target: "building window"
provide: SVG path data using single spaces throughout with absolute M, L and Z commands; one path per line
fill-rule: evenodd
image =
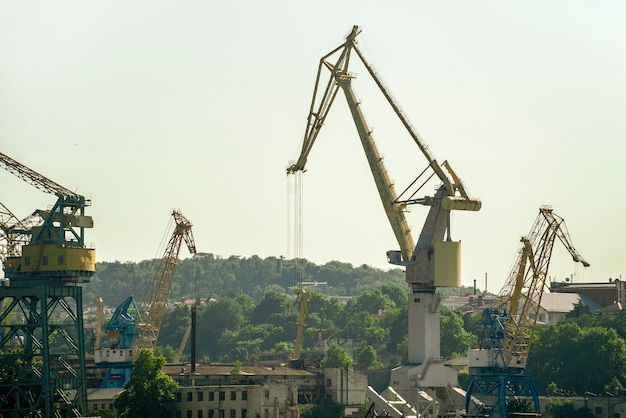
M 214 410 L 209 410 L 208 413 L 208 418 L 214 418 Z
M 221 418 L 225 418 L 225 410 L 221 409 L 219 410 L 218 411 L 218 417 Z
M 202 410 L 198 410 L 197 413 L 197 418 L 203 418 L 203 412 Z
M 193 401 L 193 393 L 191 392 L 187 392 L 186 400 L 189 402 Z M 190 416 L 189 418 L 191 418 Z
M 231 391 L 230 394 L 230 400 L 234 400 L 232 401 L 236 400 L 236 393 L 238 392 L 234 391 Z
M 327 387 L 332 387 L 332 379 L 327 379 L 326 384 Z
M 197 392 L 197 400 L 198 402 L 202 402 L 203 400 L 203 392 Z
M 266 389 L 264 393 L 265 398 L 269 398 L 269 390 Z
M 230 418 L 236 418 L 236 410 L 232 409 L 230 411 Z
M 176 412 L 176 418 L 182 418 L 182 412 L 178 410 Z
M 48 256 L 43 256 L 42 263 L 42 265 L 48 265 Z
M 247 391 L 243 390 L 245 391 L 242 391 L 242 400 L 246 400 L 248 399 L 248 395 Z
M 64 263 L 64 257 L 63 255 L 59 255 L 58 258 L 58 265 L 63 265 Z
M 186 418 L 193 418 L 192 415 L 192 411 L 188 410 L 186 412 Z
M 241 412 L 241 418 L 248 418 L 247 413 L 247 409 L 242 409 Z
M 94 404 L 93 407 L 94 410 L 98 410 L 98 404 Z
M 182 394 L 180 392 L 176 392 L 175 399 L 176 402 L 181 402 L 182 400 Z
M 596 406 L 595 409 L 595 415 L 602 415 L 602 409 L 604 408 Z
M 214 401 L 215 396 L 213 395 L 216 393 L 212 392 L 209 392 L 208 395 L 208 400 L 210 401 Z
M 220 391 L 219 394 L 219 400 L 221 401 L 225 400 L 225 391 Z

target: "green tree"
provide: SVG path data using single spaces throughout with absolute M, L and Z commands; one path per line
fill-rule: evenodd
M 535 338 L 528 360 L 528 368 L 534 378 L 537 387 L 547 387 L 552 381 L 560 388 L 570 392 L 581 393 L 588 391 L 599 393 L 603 391 L 605 386 L 614 377 L 620 381 L 625 381 L 626 367 L 626 345 L 623 339 L 618 336 L 616 330 L 600 327 L 582 328 L 575 323 L 565 322 L 558 325 L 539 328 L 535 334 Z M 593 356 L 587 355 L 594 352 Z
M 269 322 L 271 317 L 277 315 L 282 315 L 290 304 L 288 297 L 286 294 L 275 291 L 268 291 L 253 311 L 252 319 L 253 323 L 258 324 Z
M 469 348 L 476 344 L 477 340 L 477 335 L 468 332 L 463 328 L 464 322 L 461 316 L 456 312 L 449 309 L 441 305 L 440 312 L 440 326 L 441 344 L 440 348 L 442 357 L 459 356 L 465 356 Z
M 156 356 L 150 349 L 143 349 L 133 366 L 133 374 L 131 378 L 124 386 L 124 391 L 114 399 L 114 405 L 118 412 L 120 418 L 167 418 L 171 415 L 166 407 L 168 403 L 174 400 L 175 393 L 178 389 L 178 385 L 173 379 L 162 372 L 166 360 L 161 356 Z
M 354 361 L 349 355 L 346 350 L 334 342 L 328 349 L 325 354 L 324 359 L 322 363 L 325 368 L 342 368 L 348 370 L 353 370 Z

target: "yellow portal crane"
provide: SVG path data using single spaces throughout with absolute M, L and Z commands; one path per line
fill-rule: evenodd
M 580 262 L 585 268 L 590 265 L 578 252 L 573 246 L 563 219 L 554 213 L 552 207 L 544 206 L 539 209 L 539 214 L 529 234 L 521 239 L 522 245 L 517 258 L 514 269 L 498 295 L 505 305 L 508 316 L 504 330 L 503 350 L 506 367 L 525 367 L 529 352 L 538 316 L 541 300 L 546 284 L 547 274 L 554 243 L 557 237 L 564 245 L 571 255 L 574 262 Z
M 388 262 L 406 267 L 406 279 L 414 296 L 409 299 L 409 363 L 422 364 L 430 358 L 440 358 L 439 299 L 435 292 L 437 286 L 460 286 L 460 242 L 452 242 L 450 228 L 450 210 L 478 211 L 481 206 L 480 200 L 469 196 L 460 179 L 447 161 L 440 164 L 431 153 L 375 70 L 367 61 L 358 46 L 356 38 L 362 30 L 355 25 L 344 43 L 321 58 L 305 131 L 304 139 L 299 158 L 288 166 L 287 173 L 292 174 L 304 171 L 309 154 L 339 90 L 343 91 L 360 139 L 384 209 L 400 249 L 387 252 Z M 398 196 L 388 174 L 369 127 L 361 110 L 361 106 L 352 87 L 352 80 L 356 77 L 349 71 L 350 57 L 354 51 L 426 159 L 427 165 L 410 185 Z M 416 244 L 413 238 L 404 213 L 409 204 L 422 204 L 430 207 L 428 215 Z M 433 196 L 415 197 L 434 175 L 441 183 Z M 321 79 L 323 69 L 329 70 L 330 75 L 325 87 Z M 338 54 L 336 61 L 330 59 Z
M 180 251 L 183 240 L 192 255 L 197 254 L 192 231 L 192 223 L 178 210 L 173 210 L 172 215 L 175 222 L 175 228 L 169 241 L 164 254 L 153 277 L 141 310 L 141 322 L 137 327 L 138 332 L 137 345 L 139 350 L 143 348 L 155 349 L 163 319 L 175 269 L 178 264 Z
M 490 407 L 490 415 L 494 417 L 507 417 L 507 398 L 515 397 L 532 399 L 536 413 L 540 413 L 538 397 L 531 378 L 525 371 L 539 312 L 540 305 L 546 284 L 548 269 L 556 237 L 563 243 L 575 262 L 579 262 L 585 267 L 590 266 L 573 246 L 563 219 L 554 213 L 551 206 L 542 206 L 529 234 L 521 238 L 521 246 L 511 272 L 499 295 L 499 303 L 504 309 L 490 309 L 485 311 L 485 322 L 479 329 L 479 348 L 468 350 L 468 363 L 472 377 L 466 396 L 465 409 L 468 415 L 473 414 L 478 410 L 472 399 L 477 398 Z

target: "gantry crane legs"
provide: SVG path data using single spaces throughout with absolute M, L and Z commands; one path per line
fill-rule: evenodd
M 19 250 L 9 254 L 3 264 L 6 280 L 0 287 L 0 306 L 5 307 L 0 314 L 0 374 L 0 417 L 79 417 L 86 408 L 86 380 L 81 283 L 87 283 L 95 271 L 95 249 L 85 246 L 84 229 L 93 227 L 93 219 L 84 213 L 90 201 L 39 174 L 0 152 L 0 166 L 40 190 L 57 196 L 57 200 L 51 209 L 36 211 L 43 221 L 22 233 L 30 238 L 27 243 L 21 243 Z

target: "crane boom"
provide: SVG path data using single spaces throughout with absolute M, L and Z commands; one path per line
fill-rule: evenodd
M 288 166 L 287 175 L 304 171 L 310 153 L 339 90 L 343 91 L 363 148 L 384 210 L 400 249 L 387 252 L 388 262 L 406 267 L 406 280 L 411 288 L 411 294 L 421 294 L 409 297 L 409 363 L 422 364 L 430 359 L 440 357 L 439 311 L 439 297 L 434 293 L 437 286 L 460 286 L 460 242 L 452 242 L 450 228 L 450 210 L 478 211 L 481 206 L 481 200 L 469 197 L 460 179 L 447 161 L 439 165 L 386 86 L 358 48 L 356 38 L 362 32 L 358 26 L 354 26 L 344 43 L 320 59 L 302 146 L 299 158 Z M 349 71 L 352 50 L 356 53 L 427 161 L 427 166 L 399 196 L 391 180 L 352 86 L 352 80 L 356 77 Z M 418 204 L 429 206 L 429 211 L 417 241 L 411 236 L 411 230 L 405 217 L 405 212 L 409 204 Z M 442 182 L 433 196 L 414 197 L 434 176 Z M 322 73 L 325 68 L 330 74 L 326 83 L 322 82 Z
M 446 211 L 453 209 L 478 211 L 481 205 L 480 200 L 469 197 L 462 183 L 447 161 L 440 165 L 433 156 L 386 86 L 359 49 L 356 39 L 362 29 L 355 25 L 343 44 L 321 58 L 318 68 L 316 82 L 307 122 L 301 153 L 297 161 L 289 165 L 286 173 L 291 174 L 300 171 L 304 171 L 309 154 L 322 127 L 339 90 L 343 90 L 355 124 L 386 214 L 400 248 L 400 257 L 388 252 L 389 261 L 394 264 L 408 265 L 415 262 L 415 244 L 408 224 L 405 218 L 404 213 L 408 204 L 418 203 L 430 206 L 440 206 Z M 443 184 L 435 197 L 400 199 L 389 176 L 373 137 L 351 85 L 354 76 L 348 71 L 352 50 L 354 50 L 399 118 L 426 158 L 429 166 Z M 322 87 L 321 76 L 324 68 L 330 71 L 330 76 L 318 102 L 318 94 Z M 429 240 L 427 246 L 431 246 L 433 240 L 444 240 L 443 232 L 435 236 L 428 232 Z M 329 59 L 340 51 L 339 56 L 334 63 Z M 442 212 L 440 217 L 447 218 L 447 213 Z
M 555 214 L 550 206 L 542 206 L 530 232 L 527 236 L 521 238 L 522 244 L 516 263 L 516 267 L 498 295 L 506 304 L 508 319 L 505 323 L 505 337 L 503 343 L 503 349 L 505 364 L 509 367 L 525 367 L 532 341 L 542 297 L 546 284 L 548 269 L 555 241 L 557 236 L 571 255 L 574 262 L 580 262 L 585 268 L 590 265 L 578 252 L 572 244 L 563 218 Z
M 77 194 L 40 174 L 16 161 L 4 154 L 0 152 L 0 165 L 8 171 L 32 185 L 41 191 L 59 196 L 78 196 Z
M 141 317 L 144 321 L 137 326 L 138 332 L 138 348 L 155 348 L 159 333 L 163 320 L 175 269 L 178 264 L 180 251 L 183 241 L 185 242 L 191 254 L 196 254 L 196 249 L 192 231 L 192 223 L 178 210 L 173 210 L 172 215 L 175 222 L 175 228 L 167 245 L 165 252 L 151 281 L 141 313 Z

